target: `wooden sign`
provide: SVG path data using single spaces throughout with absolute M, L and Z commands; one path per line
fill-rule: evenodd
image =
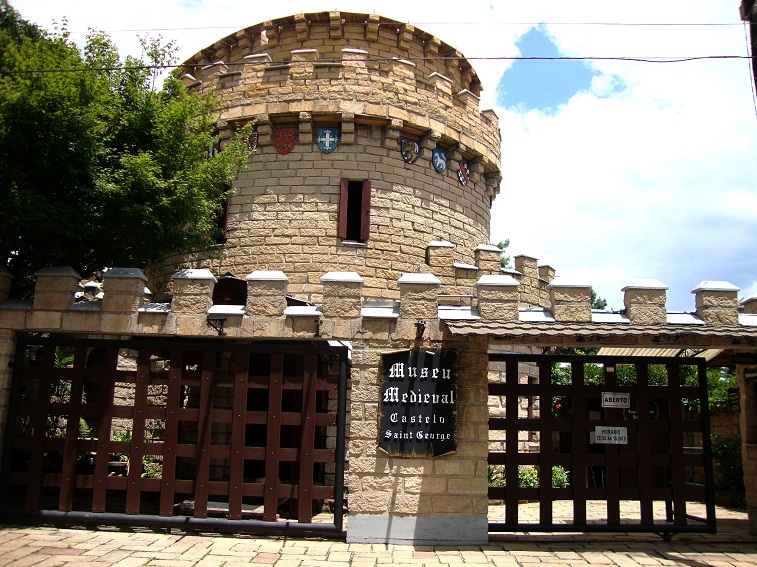
M 457 399 L 455 363 L 458 353 L 449 350 L 433 352 L 415 349 L 382 356 L 382 378 L 379 420 L 379 448 L 390 455 L 416 457 L 439 456 L 456 451 L 455 426 Z
M 623 445 L 628 444 L 628 435 L 626 427 L 606 426 L 595 426 L 594 437 L 594 442 L 597 444 L 610 444 Z
M 729 388 L 727 391 L 729 407 L 730 411 L 734 413 L 740 413 L 740 392 L 738 388 Z
M 602 408 L 621 408 L 626 409 L 630 408 L 631 397 L 629 393 L 607 392 L 602 392 Z

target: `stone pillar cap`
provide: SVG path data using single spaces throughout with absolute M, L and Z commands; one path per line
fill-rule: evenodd
M 81 279 L 81 277 L 72 267 L 68 266 L 48 266 L 41 269 L 34 273 L 34 276 L 72 276 Z
M 654 279 L 631 279 L 626 286 L 621 289 L 621 291 L 626 291 L 630 289 L 641 289 L 662 290 L 666 290 L 670 288 L 663 283 L 658 280 Z
M 435 240 L 437 241 L 432 241 L 428 243 L 428 247 L 443 247 L 454 248 L 455 246 L 454 244 L 448 241 L 444 240 Z
M 547 287 L 547 289 L 556 288 L 591 288 L 593 285 L 582 282 L 576 280 L 572 280 L 567 277 L 561 276 L 557 276 Z
M 246 276 L 246 281 L 255 280 L 278 281 L 289 281 L 287 276 L 285 275 L 283 271 L 277 270 L 255 270 Z
M 398 280 L 398 284 L 422 284 L 437 285 L 441 284 L 441 280 L 433 274 L 427 273 L 404 273 Z
M 141 269 L 135 268 L 111 268 L 103 273 L 103 278 L 138 278 L 147 281 L 147 277 L 146 277 Z
M 3 266 L 0 266 L 0 277 L 5 277 L 13 279 L 16 277 L 5 267 Z
M 489 244 L 480 244 L 473 250 L 478 251 L 483 251 L 502 252 L 502 249 L 501 249 L 496 246 Z
M 740 288 L 726 281 L 711 281 L 707 280 L 699 283 L 697 287 L 695 287 L 690 293 L 697 293 L 701 291 L 717 291 L 736 292 L 740 291 Z
M 212 280 L 217 283 L 216 279 L 213 275 L 209 270 L 205 269 L 182 269 L 174 274 L 170 279 L 184 279 L 207 280 Z
M 516 279 L 508 275 L 482 275 L 475 284 L 477 286 L 481 285 L 498 286 L 516 287 L 520 284 Z
M 356 272 L 329 272 L 320 277 L 320 283 L 332 282 L 351 283 L 364 283 L 363 278 Z

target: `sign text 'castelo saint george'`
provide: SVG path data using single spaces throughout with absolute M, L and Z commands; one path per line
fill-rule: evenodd
M 458 354 L 448 350 L 432 352 L 421 350 L 409 350 L 382 356 L 382 379 L 379 422 L 379 448 L 392 455 L 415 456 L 440 456 L 455 451 L 455 421 L 457 402 L 455 363 Z

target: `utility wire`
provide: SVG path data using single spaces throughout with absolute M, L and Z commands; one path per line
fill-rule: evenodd
M 615 27 L 718 27 L 739 26 L 742 22 L 672 22 L 668 23 L 646 22 L 519 22 L 499 21 L 483 23 L 479 21 L 452 22 L 434 21 L 426 22 L 408 22 L 415 26 L 421 26 L 432 25 L 436 26 L 449 25 L 458 27 L 463 26 L 481 25 L 508 26 L 604 26 Z M 141 29 L 136 28 L 132 29 L 100 30 L 109 33 L 161 32 L 180 31 L 223 30 L 227 29 L 240 30 L 239 26 L 198 26 L 196 27 L 172 27 Z M 379 22 L 378 26 L 395 26 L 404 22 Z M 73 34 L 89 33 L 85 31 L 69 31 Z
M 482 61 L 609 61 L 655 63 L 679 63 L 708 60 L 752 60 L 750 55 L 709 55 L 707 56 L 672 57 L 629 57 L 565 56 L 531 56 L 525 57 L 517 56 L 473 57 L 426 57 L 412 58 L 415 60 L 432 61 L 453 61 L 457 60 Z M 194 67 L 200 64 L 183 64 L 143 65 L 129 65 L 106 67 L 90 67 L 55 69 L 1 70 L 0 75 L 17 75 L 41 73 L 74 73 L 96 71 L 151 70 L 163 70 L 184 67 Z M 396 59 L 395 58 L 368 58 L 367 61 L 378 62 L 388 62 Z M 230 62 L 224 64 L 228 66 L 240 66 L 250 64 L 245 62 Z M 272 61 L 271 64 L 288 64 L 290 61 Z M 338 60 L 322 59 L 320 63 L 338 62 Z

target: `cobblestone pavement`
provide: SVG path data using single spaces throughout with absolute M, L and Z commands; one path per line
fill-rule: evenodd
M 757 536 L 748 535 L 745 512 L 717 508 L 718 534 L 677 534 L 668 543 L 656 534 L 497 534 L 484 546 L 410 546 L 375 544 L 348 544 L 342 541 L 238 536 L 108 528 L 92 529 L 66 529 L 12 525 L 0 525 L 0 565 L 27 566 L 117 567 L 166 566 L 176 567 L 260 564 L 282 567 L 318 566 L 443 565 L 498 565 L 514 567 L 580 567 L 585 566 L 650 567 L 665 565 L 729 567 L 757 566 Z

